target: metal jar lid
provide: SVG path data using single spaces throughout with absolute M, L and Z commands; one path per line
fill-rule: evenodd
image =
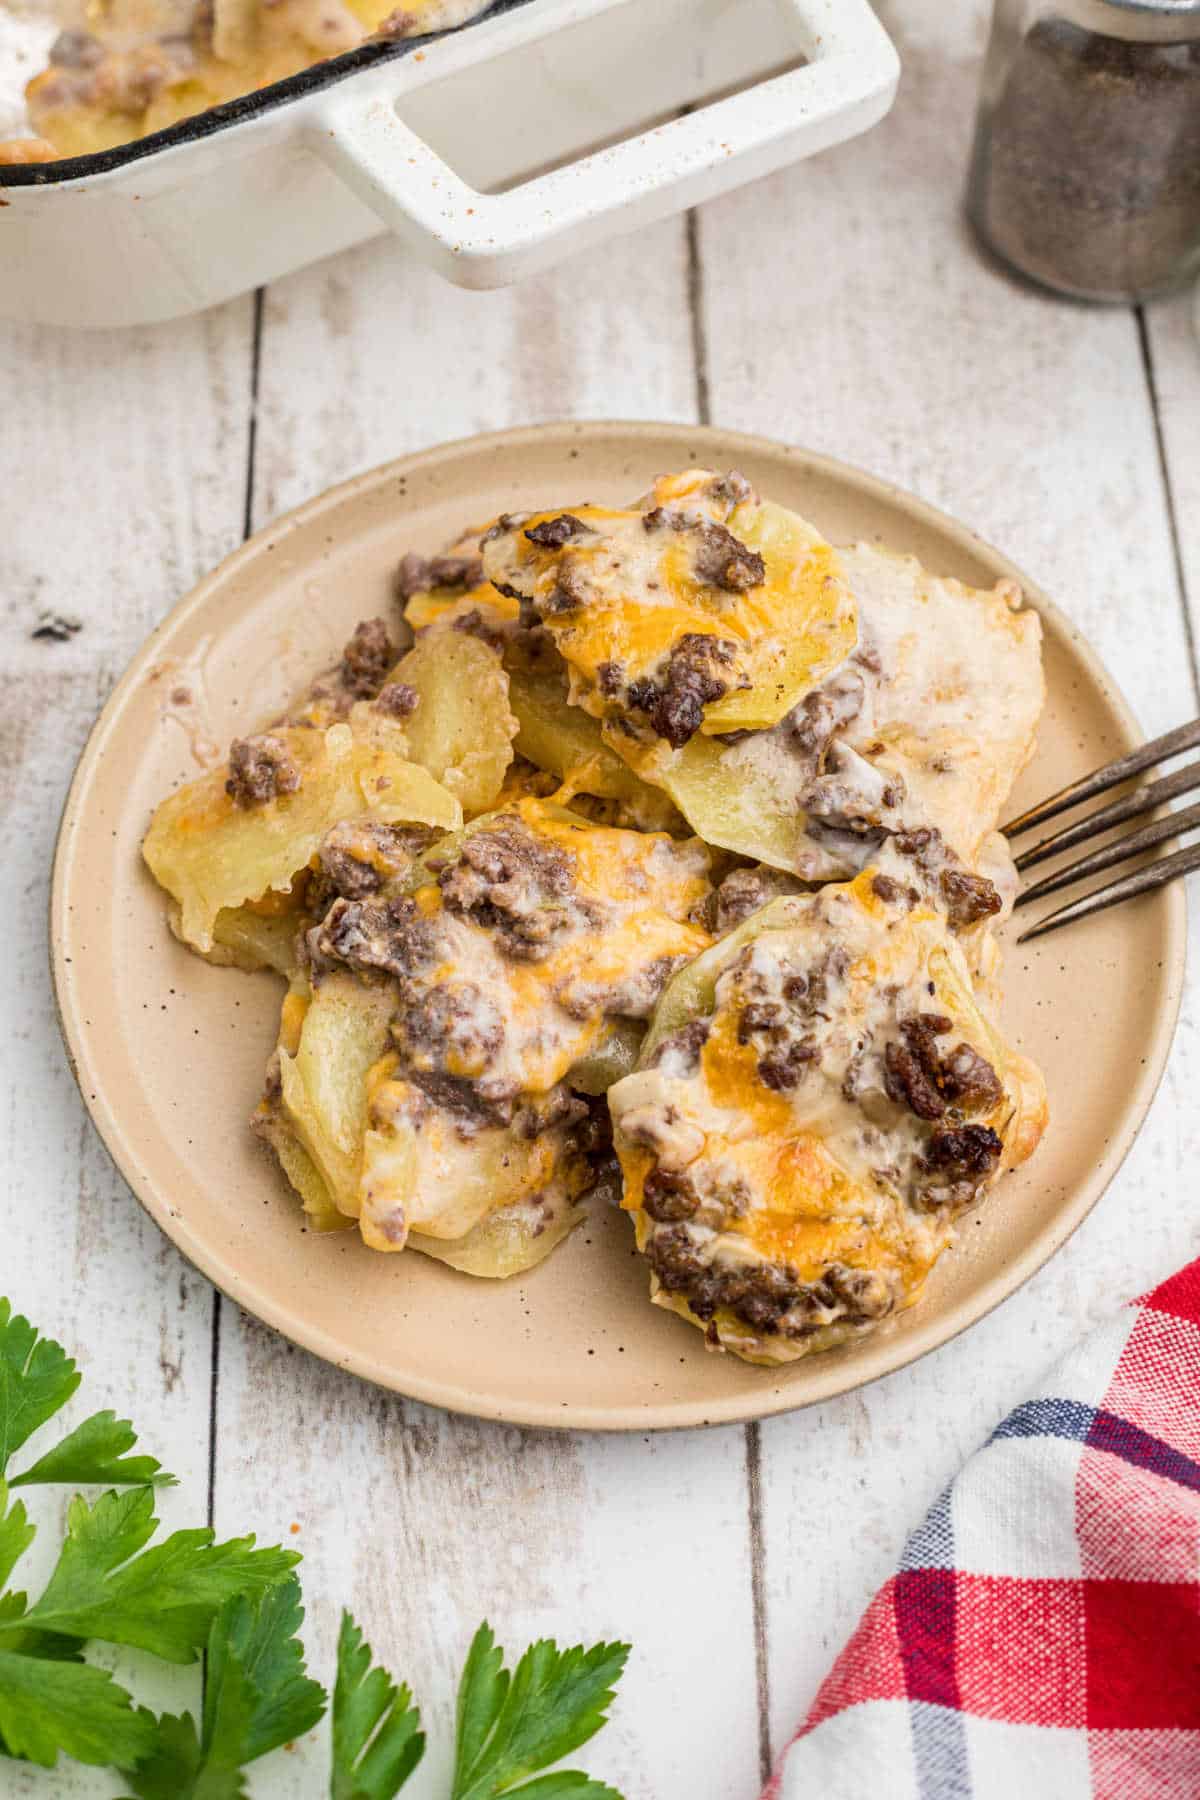
M 1155 43 L 1200 42 L 1200 0 L 1061 0 L 1055 10 L 1061 17 L 1084 28 L 1106 36 L 1132 41 Z

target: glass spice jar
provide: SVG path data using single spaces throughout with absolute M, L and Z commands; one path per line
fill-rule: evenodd
M 1049 288 L 1086 300 L 1135 301 L 1172 289 L 1200 269 L 1200 0 L 997 0 L 986 59 L 968 195 L 968 215 L 983 244 L 1014 270 Z

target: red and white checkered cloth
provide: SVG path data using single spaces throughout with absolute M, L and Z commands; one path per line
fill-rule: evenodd
M 875 1597 L 825 1682 L 761 1800 L 1187 1800 L 1200 1800 L 1200 1260 L 1122 1311 L 1066 1357 L 1039 1392 L 1007 1417 L 931 1510 L 906 1547 L 898 1571 Z

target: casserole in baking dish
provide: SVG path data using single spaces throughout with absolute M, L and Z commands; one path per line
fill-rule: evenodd
M 451 279 L 476 288 L 504 284 L 548 265 L 563 254 L 720 193 L 866 129 L 888 111 L 898 79 L 898 59 L 866 0 L 498 0 L 479 21 L 443 35 L 369 43 L 135 141 L 87 156 L 0 168 L 0 316 L 96 327 L 161 319 L 199 310 L 390 228 Z
M 170 128 L 174 124 L 356 48 L 376 35 L 385 40 L 411 38 L 461 26 L 488 10 L 492 0 L 318 0 L 58 0 L 53 12 L 62 28 L 49 47 L 46 65 L 29 81 L 24 95 L 34 136 L 0 140 L 0 166 L 103 152 Z

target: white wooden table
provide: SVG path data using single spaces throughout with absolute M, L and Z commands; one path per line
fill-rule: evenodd
M 101 1149 L 66 1070 L 45 966 L 46 893 L 57 814 L 86 729 L 130 654 L 166 608 L 248 531 L 335 481 L 397 454 L 482 429 L 561 416 L 702 419 L 799 442 L 867 466 L 967 520 L 1029 570 L 1092 637 L 1150 732 L 1197 713 L 1200 594 L 1200 355 L 1184 299 L 1142 312 L 1077 309 L 1017 288 L 983 265 L 966 239 L 959 204 L 985 23 L 983 0 L 888 0 L 879 8 L 905 59 L 901 96 L 890 120 L 863 140 L 510 291 L 476 296 L 445 286 L 384 240 L 203 317 L 128 334 L 76 335 L 0 327 L 0 586 L 5 680 L 0 714 L 7 1030 L 0 1043 L 7 1188 L 0 1289 L 80 1355 L 89 1403 L 132 1414 L 150 1446 L 182 1477 L 164 1516 L 301 1548 L 313 1669 L 328 1680 L 339 1605 L 352 1605 L 379 1654 L 423 1696 L 434 1747 L 411 1790 L 421 1800 L 444 1794 L 453 1682 L 471 1632 L 485 1613 L 510 1647 L 545 1632 L 567 1642 L 623 1634 L 636 1646 L 614 1722 L 591 1749 L 590 1764 L 633 1800 L 748 1800 L 905 1535 L 962 1459 L 1081 1329 L 1197 1252 L 1198 1006 L 1190 994 L 1166 1080 L 1140 1140 L 1114 1187 L 1051 1267 L 969 1334 L 875 1387 L 760 1427 L 627 1439 L 541 1435 L 461 1420 L 376 1392 L 285 1344 L 216 1296 L 144 1217 Z M 254 1772 L 256 1797 L 323 1794 L 324 1733 Z M 117 1792 L 101 1775 L 8 1773 L 6 1794 L 63 1797 Z M 69 643 L 30 636 L 44 607 L 83 618 Z

